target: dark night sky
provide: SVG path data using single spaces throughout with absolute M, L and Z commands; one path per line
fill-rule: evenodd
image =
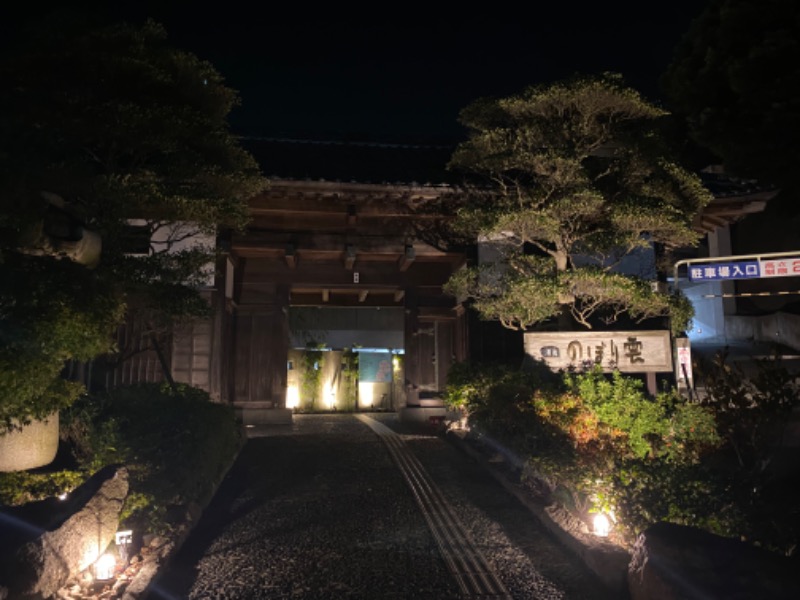
M 675 0 L 659 3 L 626 0 L 582 2 L 531 2 L 504 7 L 502 3 L 480 4 L 481 10 L 458 8 L 448 11 L 404 3 L 377 4 L 356 10 L 336 2 L 336 10 L 299 5 L 295 8 L 274 8 L 276 3 L 248 4 L 227 1 L 205 9 L 199 2 L 143 0 L 135 3 L 114 2 L 56 3 L 60 6 L 93 6 L 95 11 L 138 23 L 148 16 L 164 24 L 173 43 L 213 63 L 231 87 L 240 92 L 242 105 L 231 115 L 232 126 L 240 133 L 296 137 L 341 137 L 405 141 L 460 137 L 463 131 L 457 121 L 459 110 L 478 97 L 511 95 L 532 84 L 545 83 L 577 73 L 617 72 L 652 101 L 659 101 L 658 78 L 670 61 L 673 48 L 705 5 L 705 0 Z M 42 4 L 17 9 L 3 20 L 4 31 L 44 8 Z

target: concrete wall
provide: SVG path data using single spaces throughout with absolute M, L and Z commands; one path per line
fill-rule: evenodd
M 739 341 L 772 342 L 784 345 L 800 351 L 800 315 L 781 312 L 760 316 L 725 316 L 725 336 L 728 341 Z
M 687 332 L 689 339 L 694 343 L 700 342 L 707 343 L 724 343 L 725 329 L 725 318 L 721 283 L 717 281 L 706 282 L 683 284 L 681 288 L 693 305 L 695 312 L 691 327 Z

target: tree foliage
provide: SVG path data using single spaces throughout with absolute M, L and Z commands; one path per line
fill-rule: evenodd
M 470 138 L 456 149 L 449 166 L 473 176 L 467 197 L 457 212 L 456 229 L 462 236 L 467 232 L 491 243 L 502 259 L 481 268 L 458 273 L 447 286 L 454 295 L 471 297 L 484 317 L 499 320 L 509 328 L 525 328 L 556 316 L 567 310 L 578 323 L 591 328 L 593 316 L 612 321 L 624 313 L 638 320 L 671 314 L 676 331 L 686 329 L 692 311 L 685 299 L 655 292 L 642 274 L 624 275 L 614 268 L 626 257 L 651 250 L 655 244 L 663 248 L 691 246 L 699 239 L 691 226 L 693 218 L 712 198 L 698 178 L 671 159 L 659 129 L 666 113 L 623 84 L 620 77 L 610 74 L 594 78 L 582 78 L 546 86 L 535 86 L 509 98 L 479 100 L 462 110 L 461 120 L 470 130 Z
M 87 360 L 110 349 L 110 334 L 126 310 L 141 309 L 153 323 L 202 312 L 205 306 L 197 292 L 204 266 L 214 259 L 213 245 L 188 245 L 200 233 L 212 242 L 220 227 L 241 228 L 247 221 L 247 199 L 266 186 L 255 160 L 241 148 L 228 128 L 227 115 L 239 100 L 213 66 L 188 53 L 169 46 L 165 30 L 157 23 L 101 25 L 62 18 L 56 23 L 43 22 L 0 60 L 0 75 L 5 83 L 0 98 L 0 341 L 0 432 L 15 418 L 23 420 L 69 403 L 76 393 L 75 385 L 66 390 L 57 377 L 66 359 Z M 133 244 L 143 240 L 145 247 L 132 257 Z
M 155 225 L 176 221 L 195 222 L 202 231 L 213 234 L 218 224 L 240 225 L 246 220 L 245 200 L 263 185 L 255 160 L 241 148 L 228 130 L 227 115 L 238 101 L 235 93 L 224 85 L 223 78 L 212 66 L 189 53 L 170 48 L 163 27 L 150 21 L 140 27 L 123 24 L 98 28 L 69 23 L 34 38 L 3 61 L 0 71 L 6 84 L 0 119 L 4 138 L 2 194 L 4 225 L 24 232 L 24 220 L 38 220 L 43 189 L 63 196 L 87 226 L 104 235 L 104 261 L 124 239 L 124 227 L 128 219 L 143 218 Z
M 82 390 L 82 386 L 61 379 L 59 375 L 67 359 L 88 360 L 111 349 L 110 331 L 121 317 L 124 306 L 114 289 L 106 285 L 89 270 L 78 264 L 49 257 L 34 258 L 18 254 L 6 254 L 0 267 L 3 280 L 0 289 L 0 432 L 10 428 L 14 420 L 25 422 L 31 418 L 43 418 L 72 403 Z
M 690 133 L 696 142 L 714 152 L 723 161 L 726 171 L 739 176 L 754 178 L 783 187 L 796 187 L 798 183 L 796 166 L 800 158 L 796 141 L 800 127 L 800 107 L 797 99 L 800 94 L 800 5 L 794 0 L 712 0 L 693 24 L 677 48 L 674 59 L 661 80 L 676 114 L 686 117 Z

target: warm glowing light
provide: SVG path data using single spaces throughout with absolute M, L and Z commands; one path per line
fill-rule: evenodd
M 597 513 L 594 517 L 593 524 L 594 532 L 596 536 L 603 537 L 607 537 L 611 528 L 611 522 L 607 515 L 603 513 Z
M 59 500 L 63 501 L 67 499 L 68 495 L 65 491 L 64 493 L 62 493 L 57 496 Z
M 286 408 L 293 409 L 297 408 L 299 405 L 299 392 L 298 388 L 296 384 L 289 384 L 287 388 L 286 403 Z
M 100 554 L 100 549 L 97 543 L 90 543 L 84 550 L 83 555 L 83 559 L 80 565 L 81 570 L 86 569 L 90 567 L 97 561 Z
M 98 580 L 105 580 L 113 578 L 116 565 L 116 559 L 114 555 L 110 553 L 105 553 L 95 562 L 94 566 L 95 578 Z
M 327 409 L 334 409 L 336 405 L 336 389 L 332 384 L 325 394 L 323 400 L 325 404 Z
M 374 402 L 374 384 L 370 382 L 359 382 L 359 407 L 365 408 L 372 407 Z

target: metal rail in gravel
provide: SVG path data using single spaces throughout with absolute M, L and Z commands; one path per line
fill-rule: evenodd
M 408 484 L 433 535 L 448 568 L 458 584 L 464 598 L 500 598 L 511 599 L 511 595 L 488 564 L 457 517 L 454 511 L 418 460 L 403 442 L 400 436 L 383 424 L 365 415 L 356 415 L 357 418 L 367 425 L 383 440 Z

